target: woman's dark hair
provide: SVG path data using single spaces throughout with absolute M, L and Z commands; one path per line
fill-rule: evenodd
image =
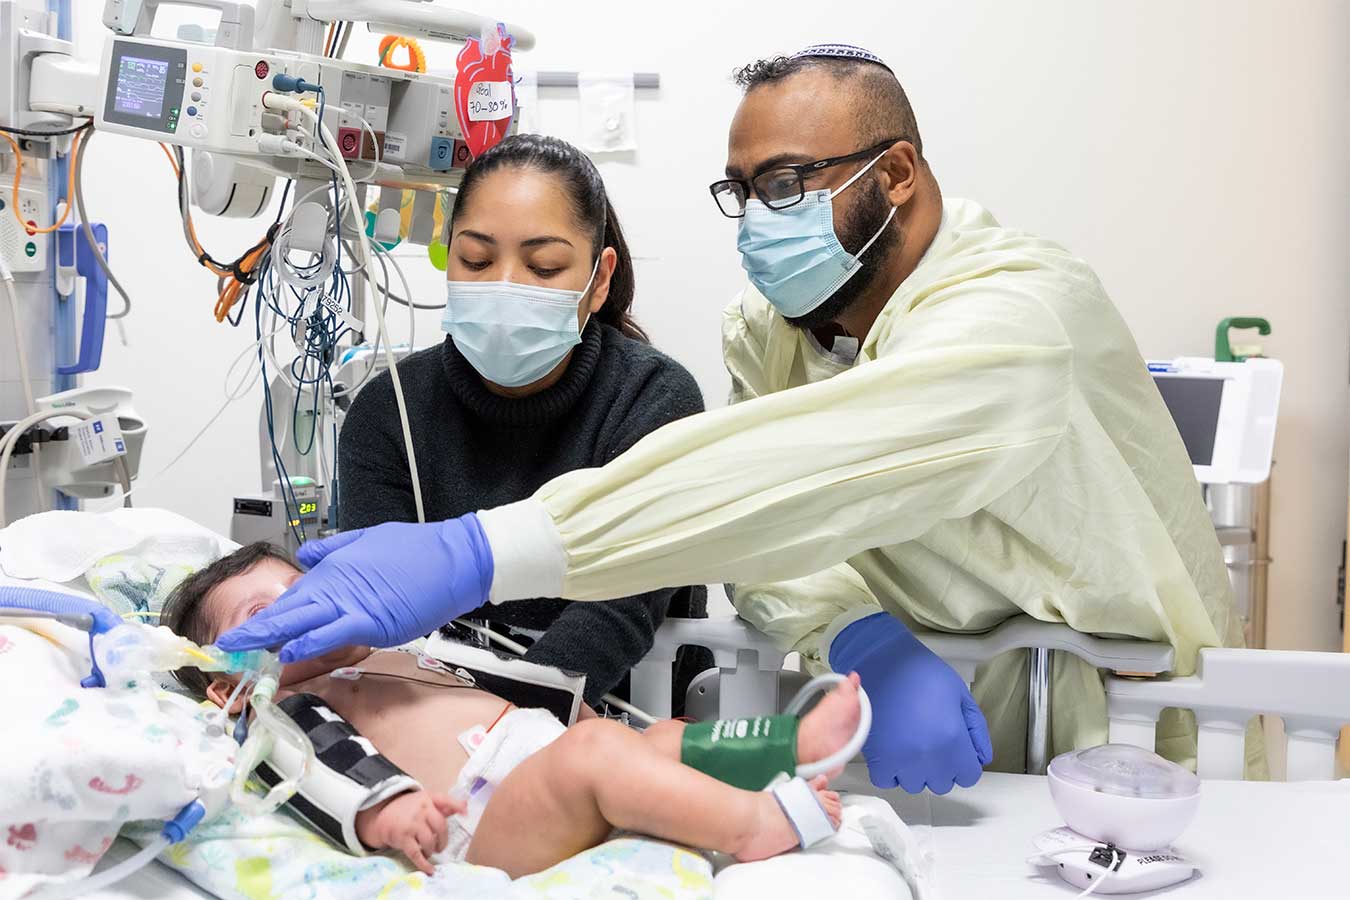
M 631 257 L 617 217 L 608 199 L 603 180 L 591 160 L 575 146 L 554 137 L 532 134 L 509 136 L 474 160 L 466 170 L 451 212 L 446 238 L 448 242 L 460 210 L 466 207 L 483 177 L 500 168 L 530 169 L 555 176 L 560 180 L 571 202 L 577 223 L 583 228 L 593 230 L 592 254 L 596 259 L 605 247 L 613 248 L 617 256 L 617 263 L 610 282 L 608 298 L 596 317 L 634 339 L 649 343 L 649 337 L 630 315 L 636 287 Z
M 171 631 L 200 645 L 212 644 L 217 637 L 215 625 L 207 619 L 205 601 L 208 594 L 224 582 L 247 572 L 264 560 L 276 560 L 298 569 L 295 559 L 288 553 L 266 542 L 255 542 L 219 559 L 185 579 L 170 593 L 160 614 L 159 623 L 168 627 Z M 181 667 L 174 672 L 176 679 L 197 698 L 204 699 L 212 677 L 196 667 Z

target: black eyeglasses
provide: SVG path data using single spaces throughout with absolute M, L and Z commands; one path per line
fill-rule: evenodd
M 720 210 L 726 217 L 739 218 L 744 216 L 747 198 L 754 196 L 771 209 L 782 210 L 801 202 L 805 195 L 804 180 L 806 176 L 834 166 L 874 156 L 895 143 L 908 139 L 902 136 L 884 141 L 868 148 L 844 155 L 802 164 L 790 164 L 778 166 L 758 174 L 750 179 L 724 179 L 710 185 L 710 191 Z

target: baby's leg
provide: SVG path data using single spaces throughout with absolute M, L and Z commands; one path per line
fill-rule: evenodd
M 731 854 L 745 860 L 764 858 L 794 848 L 797 836 L 771 794 L 745 791 L 727 786 L 678 762 L 644 737 L 610 720 L 589 720 L 570 727 L 564 735 L 520 765 L 498 787 L 485 810 L 467 854 L 470 863 L 501 868 L 514 878 L 541 870 L 602 842 L 613 828 L 636 831 L 656 837 Z M 825 790 L 823 778 L 813 787 L 836 823 L 840 812 L 838 796 Z

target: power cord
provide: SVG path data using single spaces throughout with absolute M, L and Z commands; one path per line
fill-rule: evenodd
M 1063 865 L 1056 860 L 1064 855 L 1088 853 L 1089 862 L 1102 867 L 1102 873 L 1077 895 L 1074 900 L 1090 896 L 1107 880 L 1115 876 L 1127 858 L 1126 852 L 1111 844 L 1080 843 L 1062 847 L 1033 855 L 1027 861 L 1034 865 Z
M 74 168 L 74 198 L 84 236 L 94 255 L 96 261 L 115 291 L 123 301 L 123 308 L 118 312 L 106 314 L 109 320 L 118 320 L 126 317 L 132 309 L 132 302 L 130 296 L 110 267 L 104 252 L 95 238 L 90 218 L 87 213 L 83 185 L 83 164 L 88 145 L 94 133 L 92 128 L 81 142 L 75 155 Z
M 55 130 L 33 130 L 0 125 L 0 132 L 27 137 L 36 137 L 41 138 L 67 136 L 92 128 L 93 124 L 92 119 L 86 119 L 83 123 L 63 129 Z

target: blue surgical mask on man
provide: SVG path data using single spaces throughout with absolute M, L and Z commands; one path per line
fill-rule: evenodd
M 897 211 L 894 206 L 883 224 L 855 255 L 844 249 L 835 233 L 832 199 L 848 188 L 874 165 L 884 152 L 873 159 L 837 190 L 824 189 L 806 192 L 799 204 L 780 210 L 772 209 L 757 199 L 748 199 L 739 227 L 737 246 L 742 255 L 742 264 L 752 283 L 783 316 L 790 318 L 802 316 L 815 309 L 835 292 L 859 270 L 861 257 L 885 230 Z
M 506 387 L 521 387 L 542 379 L 562 361 L 570 350 L 581 342 L 578 309 L 593 284 L 599 261 L 598 257 L 584 290 L 576 291 L 499 281 L 487 282 L 447 281 L 447 303 L 441 327 L 453 338 L 456 347 L 482 377 L 495 384 Z

